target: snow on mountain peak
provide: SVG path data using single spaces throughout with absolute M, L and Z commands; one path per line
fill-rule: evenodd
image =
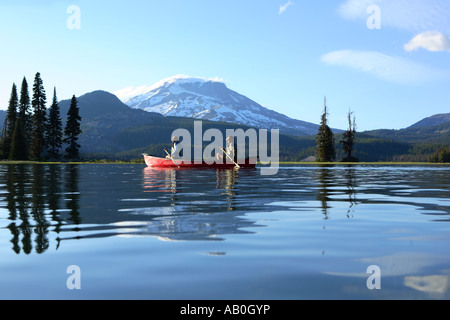
M 202 83 L 210 81 L 215 82 L 224 82 L 223 80 L 218 78 L 219 77 L 207 79 L 209 78 L 196 77 L 192 77 L 187 75 L 179 74 L 181 75 L 176 75 L 162 80 L 156 83 L 152 86 L 153 88 L 154 89 L 162 86 L 166 86 L 175 83 Z
M 160 113 L 165 116 L 172 116 L 185 117 L 215 121 L 231 122 L 266 129 L 279 129 L 285 132 L 308 134 L 313 134 L 317 129 L 317 125 L 293 119 L 264 107 L 252 100 L 228 88 L 222 80 L 218 79 L 195 78 L 184 75 L 177 75 L 162 80 L 149 87 L 141 87 L 143 93 L 120 99 L 131 108 Z
M 131 100 L 135 100 L 139 96 L 145 96 L 156 89 L 161 88 L 167 87 L 171 85 L 176 84 L 180 85 L 185 84 L 205 83 L 210 81 L 223 83 L 225 81 L 217 77 L 213 78 L 193 77 L 183 74 L 179 74 L 159 81 L 150 86 L 146 85 L 135 87 L 127 87 L 119 90 L 113 93 L 123 102 L 129 104 Z

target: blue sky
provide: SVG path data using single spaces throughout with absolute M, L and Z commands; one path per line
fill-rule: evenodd
M 104 1 L 0 0 L 0 108 L 6 109 L 13 81 L 20 87 L 23 76 L 27 78 L 31 90 L 35 73 L 40 72 L 50 101 L 54 85 L 60 100 L 98 90 L 113 92 L 129 87 L 149 86 L 165 78 L 180 74 L 198 77 L 222 79 L 229 88 L 247 96 L 266 107 L 300 120 L 318 123 L 323 109 L 323 98 L 327 96 L 331 127 L 346 128 L 346 115 L 350 108 L 355 113 L 359 130 L 386 128 L 401 129 L 434 114 L 450 112 L 450 0 L 340 0 L 332 1 L 190 0 Z M 79 20 L 68 8 L 72 5 L 79 9 Z M 80 28 L 68 28 L 68 24 Z

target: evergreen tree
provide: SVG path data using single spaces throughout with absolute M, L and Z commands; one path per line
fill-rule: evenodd
M 5 159 L 4 153 L 4 149 L 6 144 L 5 142 L 6 132 L 7 122 L 6 118 L 5 118 L 1 133 L 0 140 L 0 159 Z
M 32 130 L 32 117 L 28 84 L 26 79 L 24 76 L 22 83 L 20 99 L 19 104 L 19 115 L 22 119 L 23 129 L 26 139 L 27 145 L 26 144 L 27 152 L 29 152 L 29 146 L 31 142 Z
M 321 122 L 316 139 L 316 144 L 317 160 L 320 162 L 331 162 L 335 160 L 335 150 L 334 135 L 331 129 L 328 125 L 328 118 L 327 120 L 328 115 L 326 101 L 326 97 L 325 100 L 324 112 L 321 118 Z
M 79 136 L 82 132 L 80 126 L 81 118 L 79 114 L 78 102 L 74 95 L 72 98 L 70 107 L 68 111 L 68 116 L 66 125 L 64 133 L 65 135 L 64 143 L 68 144 L 66 149 L 67 155 L 65 156 L 69 159 L 79 159 L 79 152 L 80 146 L 78 143 Z
M 9 159 L 10 148 L 15 127 L 17 119 L 18 101 L 17 88 L 15 84 L 13 84 L 12 90 L 6 117 L 4 130 L 4 136 L 2 142 L 2 159 Z
M 46 139 L 47 144 L 48 148 L 48 151 L 50 158 L 55 159 L 59 158 L 59 152 L 62 146 L 62 140 L 63 136 L 62 127 L 62 122 L 60 116 L 60 110 L 56 94 L 56 87 L 54 90 L 53 102 L 50 108 L 49 107 L 48 125 Z
M 33 89 L 33 94 L 32 105 L 34 113 L 33 116 L 33 124 L 30 149 L 30 155 L 32 159 L 40 159 L 44 150 L 45 146 L 45 133 L 47 120 L 46 115 L 46 95 L 40 73 L 36 73 Z
M 352 121 L 352 116 L 353 112 L 349 111 L 348 116 L 349 127 L 347 131 L 343 134 L 343 139 L 341 140 L 342 148 L 343 152 L 347 155 L 346 156 L 342 161 L 347 162 L 356 162 L 359 160 L 352 156 L 352 155 L 354 147 L 356 134 L 356 121 L 354 117 Z
M 436 163 L 450 163 L 450 148 L 446 148 L 441 148 L 436 151 L 433 156 L 429 156 L 429 162 Z
M 10 160 L 28 160 L 27 140 L 26 136 L 24 132 L 23 120 L 21 116 L 19 116 L 16 122 L 15 129 L 13 134 L 9 157 Z
M 441 163 L 450 163 L 450 150 L 449 148 L 445 148 L 439 153 L 438 162 Z

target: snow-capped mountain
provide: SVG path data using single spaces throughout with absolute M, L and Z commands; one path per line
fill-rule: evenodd
M 174 116 L 216 121 L 236 123 L 263 129 L 280 129 L 281 133 L 300 135 L 311 135 L 317 133 L 318 125 L 293 119 L 264 107 L 252 100 L 230 89 L 222 81 L 191 77 L 181 75 L 165 79 L 150 87 L 140 87 L 145 93 L 127 97 L 118 95 L 127 106 L 136 109 L 140 109 L 150 112 L 156 112 L 166 116 Z

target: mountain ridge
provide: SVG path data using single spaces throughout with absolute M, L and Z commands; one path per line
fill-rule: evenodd
M 81 124 L 83 132 L 80 137 L 81 153 L 89 159 L 112 159 L 127 160 L 139 157 L 141 153 L 145 152 L 160 156 L 164 156 L 163 148 L 167 148 L 170 143 L 171 134 L 175 129 L 182 128 L 192 132 L 196 119 L 192 118 L 169 116 L 164 116 L 159 113 L 152 113 L 139 109 L 133 109 L 124 104 L 118 97 L 111 93 L 101 90 L 97 90 L 83 95 L 77 98 L 82 120 Z M 428 155 L 432 154 L 439 148 L 447 146 L 450 139 L 450 122 L 427 127 L 409 128 L 397 130 L 378 130 L 358 132 L 355 155 L 362 161 L 380 161 L 403 160 L 426 161 Z M 315 135 L 301 136 L 292 136 L 281 133 L 280 138 L 280 161 L 299 161 L 315 154 Z M 246 130 L 251 127 L 238 124 L 202 120 L 204 131 L 213 128 L 221 130 L 240 128 Z M 70 100 L 60 100 L 60 104 L 62 123 L 66 121 Z M 0 122 L 4 122 L 6 111 L 0 109 Z M 341 135 L 337 133 L 336 140 L 338 151 Z
M 228 88 L 225 83 L 219 81 L 178 75 L 165 79 L 150 87 L 148 92 L 121 100 L 131 108 L 144 110 L 150 112 L 157 112 L 165 116 L 178 116 L 203 120 L 217 121 L 235 123 L 263 129 L 279 129 L 282 133 L 294 135 L 315 135 L 320 125 L 290 118 L 278 112 L 266 108 L 251 99 Z M 338 133 L 343 130 L 333 129 Z
M 168 116 L 130 108 L 124 104 L 113 94 L 103 91 L 95 91 L 79 97 L 80 114 L 85 116 L 82 122 L 83 133 L 80 138 L 83 153 L 92 158 L 113 158 L 123 160 L 139 157 L 142 152 L 150 153 L 155 155 L 164 156 L 163 149 L 168 147 L 173 130 L 183 128 L 192 133 L 196 119 L 183 117 Z M 409 160 L 413 159 L 425 161 L 426 155 L 434 152 L 435 144 L 442 144 L 450 140 L 450 123 L 426 128 L 418 128 L 395 130 L 381 130 L 358 132 L 355 155 L 362 161 L 390 161 L 396 159 Z M 299 161 L 313 155 L 315 151 L 315 135 L 293 136 L 280 134 L 280 161 Z M 231 123 L 202 120 L 204 131 L 213 128 L 221 130 L 240 128 L 246 130 L 251 127 Z M 104 110 L 106 107 L 109 112 L 88 112 L 90 108 Z M 416 146 L 422 149 L 420 157 L 413 153 Z M 68 100 L 59 104 L 63 106 L 70 102 Z M 336 141 L 340 141 L 341 137 L 339 133 L 336 137 Z M 113 107 L 108 107 L 111 103 L 117 104 Z M 338 142 L 337 152 L 340 148 Z M 61 107 L 62 113 L 65 107 Z M 94 101 L 98 105 L 93 105 Z
M 421 128 L 435 126 L 443 124 L 447 122 L 450 122 L 450 113 L 445 113 L 447 114 L 437 114 L 423 119 L 409 127 L 407 129 L 417 128 Z

